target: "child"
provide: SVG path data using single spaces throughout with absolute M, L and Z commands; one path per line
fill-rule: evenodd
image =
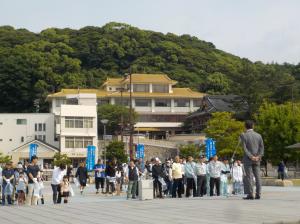
M 61 184 L 61 194 L 64 199 L 64 203 L 68 203 L 68 198 L 70 195 L 70 184 L 68 180 L 68 176 L 66 174 L 63 178 L 63 180 Z
M 18 205 L 24 205 L 25 203 L 25 195 L 27 183 L 27 179 L 24 173 L 25 172 L 20 172 L 19 175 L 17 182 L 16 190 L 17 192 Z
M 43 174 L 43 170 L 41 170 L 40 173 L 39 177 L 38 175 L 39 190 L 39 197 L 41 201 L 41 204 L 44 204 L 44 197 L 43 193 L 44 185 L 43 180 L 44 182 Z
M 121 169 L 118 168 L 116 172 L 116 192 L 117 194 L 115 195 L 120 196 L 121 186 L 122 173 Z

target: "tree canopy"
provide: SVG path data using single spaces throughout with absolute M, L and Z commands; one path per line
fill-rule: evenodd
M 264 99 L 279 103 L 283 103 L 291 99 L 291 83 L 295 84 L 293 94 L 295 99 L 299 98 L 300 65 L 282 64 L 264 64 L 260 62 L 253 63 L 247 59 L 238 57 L 217 49 L 213 44 L 189 35 L 183 35 L 179 36 L 171 33 L 164 34 L 158 32 L 142 30 L 127 24 L 111 22 L 101 27 L 88 26 L 77 30 L 67 28 L 63 29 L 53 28 L 46 29 L 39 33 L 34 33 L 24 29 L 15 29 L 9 26 L 0 26 L 0 97 L 1 101 L 0 112 L 35 112 L 34 103 L 37 99 L 40 104 L 40 111 L 48 111 L 46 99 L 47 94 L 58 91 L 62 88 L 99 88 L 108 75 L 116 77 L 126 74 L 131 66 L 132 72 L 147 73 L 166 73 L 173 79 L 177 80 L 180 87 L 186 87 L 214 94 L 224 94 L 231 93 L 243 96 L 248 100 L 252 114 L 256 113 Z
M 118 162 L 124 163 L 128 162 L 128 156 L 125 152 L 125 144 L 121 141 L 113 141 L 109 143 L 109 144 L 106 148 L 106 158 L 108 161 L 112 161 L 115 157 L 116 158 Z
M 257 117 L 257 127 L 258 132 L 262 134 L 264 140 L 265 148 L 264 158 L 266 161 L 270 161 L 276 164 L 277 163 L 282 160 L 289 161 L 295 161 L 296 157 L 300 158 L 295 149 L 287 149 L 286 147 L 295 143 L 300 142 L 300 109 L 299 104 L 286 103 L 287 104 L 277 105 L 273 103 L 265 103 L 260 107 Z
M 99 134 L 103 134 L 103 125 L 101 122 L 102 119 L 107 119 L 108 121 L 107 125 L 106 126 L 106 130 L 107 134 L 113 134 L 111 135 L 121 134 L 122 120 L 123 117 L 123 131 L 129 130 L 130 116 L 130 109 L 124 106 L 118 105 L 105 104 L 98 107 L 98 132 Z M 133 109 L 132 112 L 132 123 L 134 124 L 137 120 L 138 115 L 137 114 Z
M 243 122 L 238 121 L 233 118 L 231 113 L 227 112 L 217 112 L 212 114 L 212 118 L 208 122 L 207 127 L 204 131 L 207 135 L 207 137 L 212 138 L 216 141 L 217 154 L 222 157 L 227 157 L 229 160 L 233 155 L 235 151 L 235 158 L 242 157 L 243 153 L 241 146 L 238 144 L 240 136 L 244 130 L 244 126 Z

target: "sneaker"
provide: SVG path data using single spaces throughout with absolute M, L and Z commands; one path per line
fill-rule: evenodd
M 243 198 L 245 200 L 254 200 L 254 197 L 249 195 L 248 196 Z
M 255 198 L 255 200 L 260 200 L 261 199 L 260 195 L 256 195 Z

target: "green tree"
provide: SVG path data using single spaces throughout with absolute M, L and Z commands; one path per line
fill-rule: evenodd
M 125 152 L 125 144 L 121 141 L 112 141 L 106 148 L 106 159 L 110 161 L 115 158 L 120 162 L 124 163 L 127 162 L 128 158 L 128 156 Z
M 217 112 L 212 114 L 212 118 L 208 122 L 207 127 L 204 131 L 208 137 L 214 139 L 216 143 L 217 154 L 222 157 L 225 156 L 230 158 L 233 154 L 236 149 L 236 157 L 242 156 L 243 152 L 241 146 L 237 147 L 238 146 L 239 138 L 244 130 L 244 126 L 243 122 L 235 120 L 232 113 L 226 112 Z
M 11 162 L 11 157 L 7 155 L 6 156 L 2 155 L 4 154 L 0 152 L 0 164 L 4 164 L 8 162 Z
M 189 144 L 187 145 L 181 145 L 179 148 L 180 152 L 179 150 L 180 157 L 185 158 L 189 157 L 187 156 L 191 156 L 195 159 L 199 157 L 200 155 L 200 148 L 194 144 Z
M 58 166 L 62 164 L 66 166 L 71 164 L 72 162 L 70 158 L 65 154 L 60 154 L 62 153 L 59 152 L 55 153 L 55 154 L 53 158 L 54 160 L 54 162 L 53 162 L 55 166 Z
M 285 147 L 300 141 L 300 109 L 299 104 L 293 105 L 292 103 L 288 103 L 279 105 L 273 103 L 269 103 L 265 102 L 260 108 L 257 117 L 257 128 L 258 132 L 262 134 L 264 140 L 265 148 L 264 160 L 269 161 L 276 164 L 281 160 L 290 161 L 296 161 L 295 155 L 297 157 L 295 150 L 291 149 L 288 149 Z
M 124 130 L 129 128 L 130 115 L 130 111 L 128 107 L 117 105 L 106 104 L 98 107 L 98 126 L 99 132 L 97 133 L 103 134 L 103 125 L 101 122 L 102 119 L 106 119 L 108 120 L 108 124 L 106 126 L 107 134 L 120 134 L 122 121 L 122 115 L 123 117 Z M 138 116 L 136 112 L 133 110 L 132 116 L 132 120 L 133 124 L 137 121 Z
M 219 72 L 215 72 L 207 76 L 207 79 L 206 79 L 204 84 L 200 85 L 202 86 L 201 89 L 202 89 L 209 94 L 216 95 L 224 95 L 230 92 L 230 84 L 231 82 L 227 76 Z

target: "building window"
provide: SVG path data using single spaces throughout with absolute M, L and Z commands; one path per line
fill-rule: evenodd
M 109 104 L 109 100 L 107 99 L 97 99 L 97 105 L 102 105 Z
M 74 138 L 72 137 L 66 137 L 65 140 L 65 148 L 74 148 Z
M 200 99 L 194 99 L 193 103 L 193 107 L 201 107 L 202 105 L 202 100 Z
M 130 102 L 128 98 L 123 98 L 121 101 L 121 98 L 115 98 L 115 105 L 119 105 L 128 106 L 130 105 Z
M 149 84 L 133 84 L 133 92 L 149 92 Z
M 153 84 L 152 87 L 152 92 L 167 93 L 169 92 L 169 86 L 167 85 L 157 84 Z
M 170 107 L 171 103 L 171 100 L 165 99 L 156 99 L 155 102 L 155 106 L 158 107 Z
M 190 105 L 190 100 L 188 99 L 178 99 L 174 100 L 174 106 L 177 107 L 189 107 Z
M 4 140 L 2 139 L 0 139 L 0 142 Z
M 138 107 L 150 107 L 151 105 L 151 99 L 135 99 L 135 106 Z
M 89 117 L 66 117 L 65 120 L 65 128 L 93 128 L 93 118 Z
M 36 133 L 38 131 L 46 131 L 46 124 L 44 123 L 36 123 L 35 125 L 35 129 Z
M 16 124 L 19 125 L 26 125 L 27 123 L 27 119 L 17 119 Z
M 9 139 L 9 141 L 12 141 L 12 139 Z
M 65 140 L 65 148 L 85 148 L 89 145 L 93 145 L 93 138 L 91 137 L 66 137 Z
M 93 128 L 93 118 L 89 117 L 88 118 L 84 118 L 84 128 Z
M 66 104 L 69 105 L 78 105 L 78 98 L 69 98 L 66 100 Z
M 21 142 L 24 142 L 24 137 L 22 135 L 21 140 Z
M 46 139 L 46 135 L 35 135 L 35 140 L 37 140 L 44 141 L 45 143 Z
M 0 122 L 0 125 L 3 125 L 3 122 Z
M 66 104 L 66 100 L 64 99 L 57 99 L 55 102 L 56 107 L 61 107 L 61 105 Z

